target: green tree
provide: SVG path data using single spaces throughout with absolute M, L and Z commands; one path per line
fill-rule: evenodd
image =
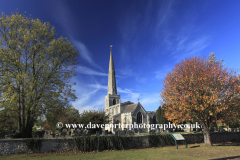
M 165 115 L 168 119 L 173 121 L 175 123 L 186 121 L 193 121 L 194 117 L 203 127 L 204 140 L 205 144 L 212 146 L 212 143 L 210 133 L 210 129 L 219 121 L 229 121 L 233 120 L 234 115 L 239 118 L 240 109 L 239 105 L 240 77 L 239 78 L 233 70 L 223 69 L 222 61 L 218 62 L 215 60 L 215 56 L 212 52 L 209 57 L 209 59 L 202 59 L 195 57 L 187 59 L 176 65 L 172 72 L 167 74 L 166 78 L 163 83 L 164 88 L 161 92 L 161 96 L 165 104 L 166 102 L 165 111 Z
M 62 122 L 64 124 L 69 124 L 78 123 L 80 116 L 78 110 L 77 110 L 70 105 L 67 105 L 63 107 L 53 108 L 47 111 L 46 116 L 47 124 L 45 125 L 49 126 L 49 129 L 53 131 L 56 131 L 57 127 L 56 126 L 57 122 Z M 64 125 L 63 127 L 65 127 Z
M 77 121 L 81 124 L 84 124 L 85 126 L 91 122 L 93 124 L 109 124 L 110 120 L 109 119 L 109 115 L 106 115 L 104 111 L 105 110 L 88 110 L 90 111 L 84 110 L 80 115 L 79 121 Z
M 79 53 L 67 38 L 57 37 L 54 27 L 48 23 L 44 23 L 37 19 L 29 18 L 24 15 L 17 12 L 9 16 L 3 14 L 0 18 L 0 76 L 1 74 L 0 83 L 0 90 L 3 92 L 0 94 L 1 106 L 4 110 L 3 106 L 8 106 L 7 109 L 17 104 L 18 108 L 18 115 L 20 131 L 22 133 L 22 137 L 32 137 L 32 128 L 38 117 L 40 115 L 56 103 L 65 102 L 77 99 L 71 87 L 74 83 L 70 81 L 71 77 L 75 76 L 74 71 L 76 67 Z
M 3 109 L 5 110 L 0 110 L 0 130 L 5 130 L 3 131 L 12 130 L 17 130 L 18 128 L 18 120 L 17 116 L 18 114 L 18 110 L 17 106 L 12 106 L 14 107 Z
M 164 110 L 163 106 L 166 106 L 165 105 L 165 104 L 162 106 L 159 106 L 159 107 L 156 112 L 157 112 L 157 119 L 159 124 L 167 124 L 168 122 L 167 118 L 164 116 L 165 111 Z

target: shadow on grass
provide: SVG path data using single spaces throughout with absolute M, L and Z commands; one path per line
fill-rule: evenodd
M 199 145 L 190 147 L 188 148 L 196 148 L 201 146 Z
M 214 146 L 240 146 L 240 143 L 234 142 L 225 142 L 227 143 L 214 144 Z

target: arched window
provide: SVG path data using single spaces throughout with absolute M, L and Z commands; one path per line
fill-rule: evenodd
M 113 105 L 115 105 L 116 104 L 116 100 L 114 98 L 113 100 Z
M 142 123 L 142 114 L 143 113 L 139 112 L 137 114 L 137 123 Z
M 156 118 L 157 117 L 153 116 L 153 122 L 151 123 L 156 124 Z

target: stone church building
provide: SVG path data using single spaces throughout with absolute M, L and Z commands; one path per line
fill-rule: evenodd
M 112 46 L 110 46 L 110 58 L 109 62 L 108 83 L 108 93 L 105 97 L 105 113 L 109 114 L 110 116 L 110 123 L 113 124 L 118 124 L 120 123 L 121 125 L 126 124 L 148 124 L 155 124 L 157 123 L 156 116 L 156 112 L 148 111 L 147 112 L 138 100 L 138 103 L 134 103 L 129 101 L 122 103 L 121 102 L 120 95 L 117 94 L 117 89 L 116 82 L 115 71 L 112 53 Z M 116 129 L 115 127 L 106 127 L 105 129 L 114 133 Z M 140 129 L 140 132 L 148 132 L 150 128 L 146 128 L 144 129 Z M 124 130 L 120 126 L 119 130 Z M 132 128 L 136 131 L 137 131 L 136 127 Z

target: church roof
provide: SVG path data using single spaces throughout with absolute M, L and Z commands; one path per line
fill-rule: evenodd
M 129 105 L 128 106 L 124 112 L 125 113 L 133 112 L 137 106 L 139 104 L 137 103 Z
M 131 104 L 135 104 L 133 102 L 128 101 L 126 102 L 120 104 L 122 105 Z
M 156 116 L 156 112 L 152 111 L 146 111 L 149 116 L 151 117 Z

